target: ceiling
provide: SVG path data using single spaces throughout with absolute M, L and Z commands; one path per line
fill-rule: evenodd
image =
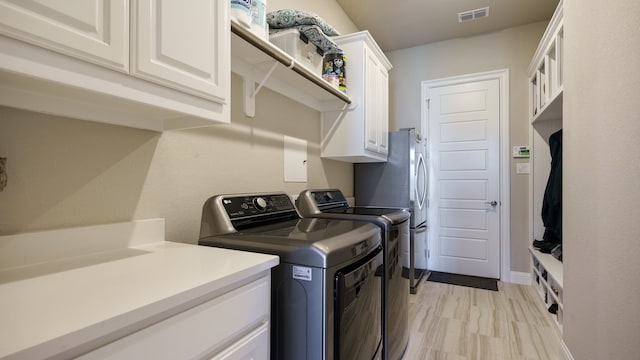
M 388 51 L 412 47 L 428 43 L 498 31 L 507 28 L 550 19 L 557 5 L 560 0 L 336 0 L 359 29 L 369 31 L 383 50 Z M 458 22 L 458 13 L 489 6 L 489 17 L 462 23 Z

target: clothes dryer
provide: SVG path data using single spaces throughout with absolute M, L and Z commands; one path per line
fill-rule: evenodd
M 382 339 L 382 318 L 373 315 L 382 312 L 382 265 L 381 230 L 373 224 L 335 219 L 301 219 L 288 195 L 283 193 L 218 195 L 207 199 L 203 208 L 199 245 L 278 255 L 281 263 L 271 271 L 272 289 L 271 300 L 271 358 L 282 360 L 370 360 L 379 357 Z
M 400 260 L 403 249 L 401 244 L 408 243 L 410 214 L 407 209 L 399 208 L 359 206 L 351 207 L 342 193 L 339 189 L 321 189 L 317 190 L 305 190 L 301 192 L 296 202 L 298 210 L 303 217 L 313 218 L 349 220 L 368 223 L 378 226 L 381 230 L 383 254 L 382 311 L 383 346 L 382 353 L 384 359 L 400 360 L 404 355 L 409 341 L 408 310 L 409 280 L 402 276 L 402 265 Z

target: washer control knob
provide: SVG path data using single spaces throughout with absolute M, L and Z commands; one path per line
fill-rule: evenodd
M 324 198 L 329 201 L 333 200 L 334 197 L 332 193 L 328 191 L 324 193 Z
M 265 199 L 261 197 L 256 197 L 255 199 L 254 197 L 253 203 L 255 207 L 258 211 L 265 211 L 266 207 L 267 207 L 267 203 Z

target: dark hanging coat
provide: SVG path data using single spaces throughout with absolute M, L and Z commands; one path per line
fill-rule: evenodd
M 550 172 L 543 199 L 542 210 L 541 214 L 545 229 L 544 240 L 552 242 L 562 242 L 562 130 L 560 130 L 550 136 L 549 141 L 549 145 L 552 159 Z

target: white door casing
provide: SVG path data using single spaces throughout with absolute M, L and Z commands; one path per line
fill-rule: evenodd
M 508 178 L 508 140 L 507 97 L 508 71 L 501 71 L 423 82 L 423 120 L 427 121 L 429 144 L 431 179 L 429 218 L 429 270 L 495 278 L 509 279 L 508 236 Z

